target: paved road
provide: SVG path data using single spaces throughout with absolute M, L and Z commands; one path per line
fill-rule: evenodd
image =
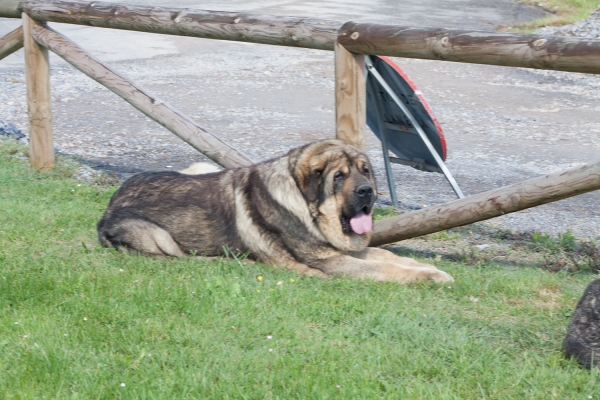
M 306 141 L 333 135 L 333 56 L 331 52 L 167 36 L 69 26 L 56 26 L 59 30 L 130 77 L 143 87 L 177 107 L 257 160 L 279 154 Z M 466 194 L 473 194 L 547 173 L 596 161 L 600 152 L 600 125 L 598 121 L 600 81 L 596 76 L 421 60 L 395 59 L 425 94 L 444 129 L 449 149 L 448 165 Z M 144 169 L 178 168 L 202 158 L 175 137 L 69 66 L 54 60 L 53 85 L 56 145 L 62 151 L 122 172 Z M 201 3 L 204 9 L 303 16 L 411 25 L 487 29 L 532 19 L 543 14 L 542 10 L 527 8 L 511 1 L 424 0 L 382 1 L 263 1 L 251 3 L 236 0 L 225 3 L 210 1 Z M 571 229 L 577 236 L 600 237 L 600 193 L 592 193 L 493 220 L 492 226 L 518 230 L 534 229 L 556 233 Z M 397 183 L 396 190 L 406 210 L 453 200 L 453 192 L 440 174 L 423 173 L 403 166 L 394 166 Z M 11 121 L 26 129 L 22 60 L 18 54 L 0 62 L 0 120 Z M 389 195 L 383 172 L 380 145 L 374 137 L 369 137 L 368 153 L 378 167 L 381 198 L 385 201 Z M 18 21 L 0 20 L 0 35 Z M 193 6 L 194 2 L 177 1 L 169 5 Z

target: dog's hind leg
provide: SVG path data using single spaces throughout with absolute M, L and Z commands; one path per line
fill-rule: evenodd
M 152 222 L 132 219 L 126 219 L 111 227 L 99 233 L 101 243 L 106 247 L 112 246 L 120 251 L 134 253 L 140 253 L 156 257 L 165 256 L 174 256 L 181 257 L 185 255 L 170 233 Z

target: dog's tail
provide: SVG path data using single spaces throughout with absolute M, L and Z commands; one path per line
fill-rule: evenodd
M 183 174 L 192 175 L 206 174 L 220 171 L 221 169 L 209 163 L 199 162 L 200 163 L 195 163 L 180 171 L 179 172 Z

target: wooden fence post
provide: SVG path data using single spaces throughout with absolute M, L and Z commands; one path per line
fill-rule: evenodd
M 30 143 L 29 156 L 30 164 L 33 169 L 44 171 L 51 170 L 54 166 L 55 161 L 51 109 L 50 78 L 49 69 L 48 50 L 36 43 L 31 33 L 37 22 L 30 18 L 27 14 L 23 13 L 22 16 L 24 36 L 25 60 L 25 66 L 29 123 L 29 139 Z
M 365 55 L 356 55 L 349 52 L 340 44 L 336 42 L 335 47 L 335 90 L 336 112 L 336 137 L 345 141 L 364 151 L 365 148 L 366 110 Z

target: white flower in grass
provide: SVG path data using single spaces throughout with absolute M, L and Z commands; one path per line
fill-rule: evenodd
M 277 285 L 282 285 L 283 283 L 283 281 L 279 281 L 278 280 Z
M 268 340 L 272 340 L 272 336 L 270 335 L 268 336 L 267 337 Z
M 121 383 L 120 385 L 121 387 L 125 387 L 127 385 L 125 383 Z
M 272 352 L 273 352 L 273 349 L 271 348 L 267 351 Z

